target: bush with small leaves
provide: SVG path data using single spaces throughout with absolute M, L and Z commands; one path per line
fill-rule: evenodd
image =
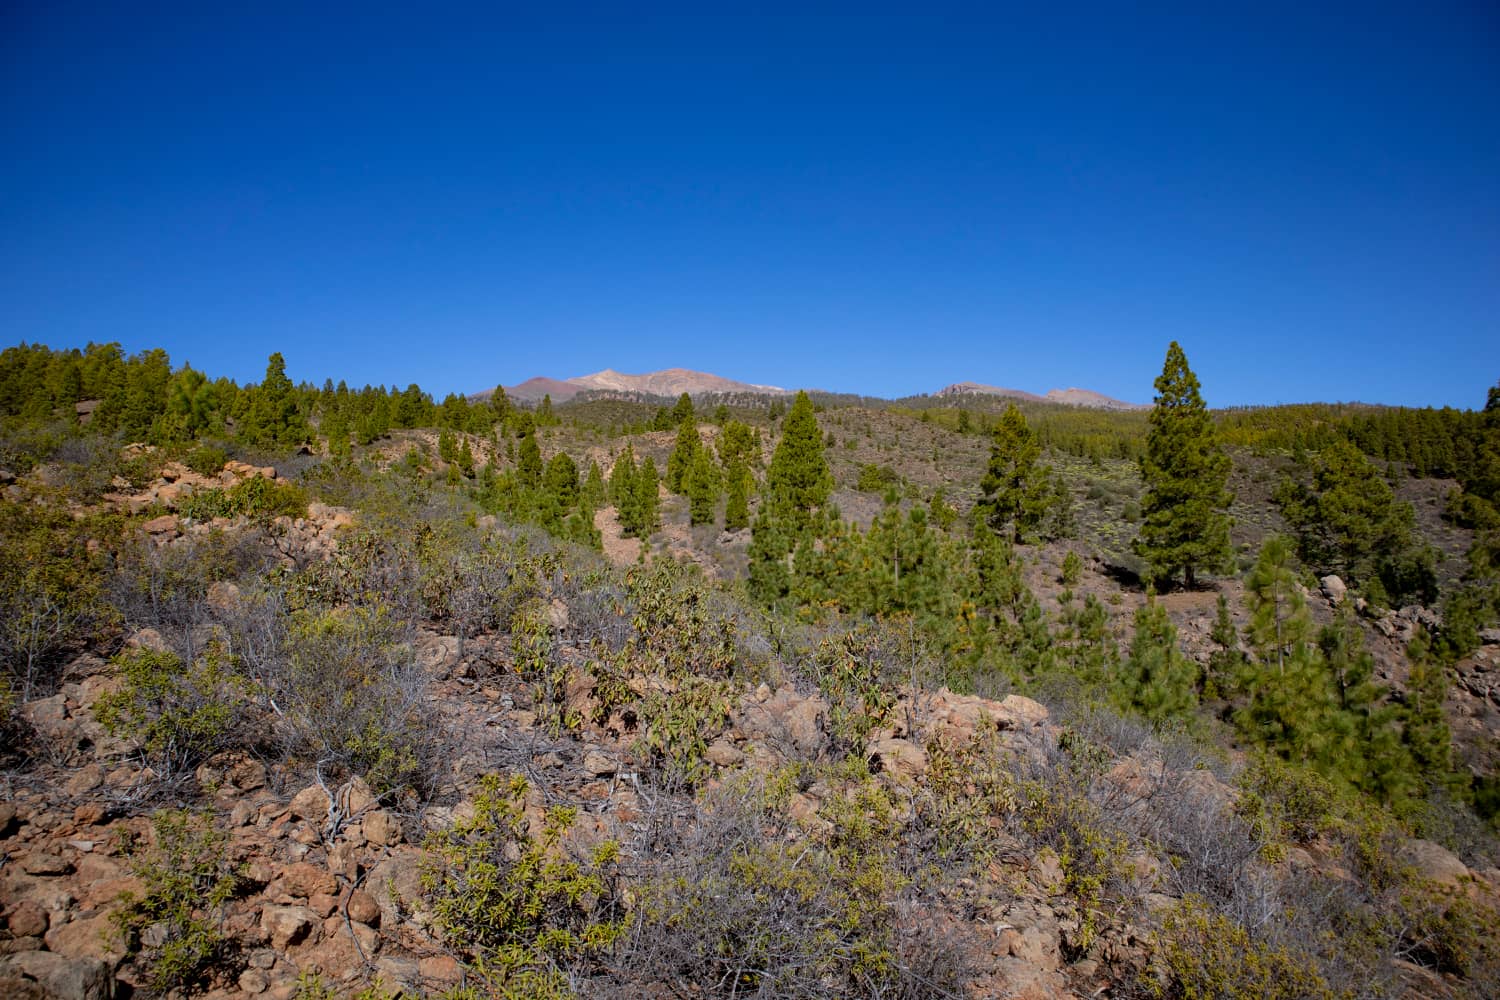
M 125 844 L 133 875 L 142 882 L 142 891 L 122 893 L 120 909 L 111 917 L 125 952 L 144 964 L 152 988 L 160 993 L 192 986 L 215 962 L 225 959 L 229 943 L 222 931 L 223 909 L 242 884 L 242 874 L 227 858 L 228 836 L 213 827 L 211 814 L 165 809 L 152 816 L 155 844 L 151 848 L 132 840 Z
M 1143 973 L 1142 989 L 1149 996 L 1173 1000 L 1307 1000 L 1332 1000 L 1353 995 L 1333 989 L 1306 955 L 1252 938 L 1246 930 L 1191 896 L 1169 913 L 1156 935 L 1154 967 Z
M 430 835 L 425 842 L 421 882 L 444 941 L 463 959 L 470 977 L 487 995 L 523 998 L 572 998 L 569 971 L 595 963 L 627 928 L 628 920 L 621 907 L 616 873 L 618 848 L 612 840 L 598 844 L 586 858 L 570 857 L 562 840 L 577 817 L 572 807 L 551 807 L 535 833 L 526 814 L 527 782 L 518 776 L 487 775 L 481 780 L 471 817 Z
M 649 772 L 667 787 L 695 787 L 712 774 L 712 764 L 705 758 L 709 745 L 724 730 L 730 719 L 732 689 L 728 683 L 699 677 L 685 677 L 672 689 L 652 690 L 643 700 L 639 711 L 644 729 L 640 744 L 649 762 Z
M 568 665 L 561 657 L 552 625 L 547 616 L 545 605 L 539 600 L 531 600 L 521 606 L 513 616 L 510 627 L 513 657 L 517 673 L 533 686 L 533 707 L 537 714 L 538 722 L 548 727 L 554 737 L 565 731 L 577 730 L 584 722 L 577 712 L 567 708 Z
M 866 740 L 871 731 L 886 723 L 896 704 L 895 693 L 885 677 L 885 661 L 890 654 L 882 645 L 882 636 L 872 628 L 864 627 L 837 637 L 825 639 L 820 645 L 814 658 L 820 687 L 830 701 L 829 722 L 834 734 L 856 754 L 863 752 Z
M 237 730 L 251 705 L 247 684 L 228 664 L 222 649 L 212 646 L 191 663 L 185 663 L 173 652 L 142 648 L 125 651 L 112 660 L 121 683 L 118 688 L 101 696 L 95 703 L 95 716 L 110 734 L 137 739 L 152 767 L 164 778 L 185 773 L 212 754 L 236 744 Z
M 217 476 L 223 469 L 229 457 L 223 449 L 213 445 L 202 444 L 186 453 L 182 463 L 195 472 L 206 477 Z
M 847 765 L 804 775 L 791 768 L 768 775 L 743 774 L 718 786 L 700 805 L 698 819 L 639 889 L 638 918 L 623 946 L 620 962 L 648 981 L 669 984 L 675 994 L 714 997 L 948 997 L 962 995 L 970 973 L 962 935 L 948 936 L 921 919 L 921 886 L 903 869 L 904 806 L 856 757 Z M 806 823 L 788 819 L 785 805 L 802 782 L 815 776 L 838 787 Z
M 183 517 L 204 521 L 219 517 L 233 517 L 240 516 L 269 520 L 281 516 L 296 518 L 307 516 L 308 497 L 302 489 L 283 480 L 274 480 L 259 476 L 252 476 L 227 489 L 213 489 L 193 494 L 179 502 L 178 511 Z

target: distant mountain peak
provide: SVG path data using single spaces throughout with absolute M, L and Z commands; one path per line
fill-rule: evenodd
M 627 374 L 608 368 L 590 374 L 559 380 L 537 376 L 513 387 L 507 387 L 507 394 L 521 400 L 538 400 L 549 394 L 555 402 L 562 402 L 584 391 L 632 392 L 665 397 L 674 397 L 686 393 L 692 396 L 717 393 L 761 393 L 782 394 L 788 391 L 776 386 L 745 383 L 709 373 L 676 367 L 642 374 Z
M 1091 390 L 1078 388 L 1052 389 L 1041 395 L 1021 390 L 999 387 L 966 381 L 952 384 L 938 391 L 937 396 L 957 396 L 969 394 L 991 395 L 1035 402 L 1050 402 L 1087 408 L 1121 411 L 1150 409 L 1149 405 L 1132 403 L 1112 398 Z

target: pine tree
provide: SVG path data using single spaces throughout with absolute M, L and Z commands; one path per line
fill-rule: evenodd
M 1203 698 L 1211 699 L 1231 696 L 1239 690 L 1248 660 L 1241 648 L 1239 632 L 1233 620 L 1226 597 L 1221 592 L 1217 598 L 1215 619 L 1209 636 L 1215 647 L 1211 654 L 1204 680 Z
M 283 448 L 293 447 L 309 440 L 310 431 L 300 411 L 294 386 L 285 373 L 285 360 L 279 352 L 269 356 L 265 378 L 255 390 L 251 402 L 249 416 L 239 432 L 253 443 Z
M 752 486 L 751 474 L 748 468 L 742 465 L 738 465 L 726 470 L 725 530 L 732 532 L 741 530 L 749 525 L 749 513 L 748 508 L 749 496 Z
M 1263 663 L 1275 665 L 1278 674 L 1284 674 L 1287 654 L 1293 648 L 1307 643 L 1311 637 L 1312 623 L 1292 565 L 1292 546 L 1284 536 L 1276 535 L 1265 540 L 1256 563 L 1246 580 L 1246 601 L 1251 613 L 1249 636 Z
M 497 385 L 492 394 L 489 401 L 493 422 L 502 424 L 507 421 L 510 416 L 512 407 L 505 389 L 502 385 Z
M 1060 646 L 1065 650 L 1063 665 L 1085 691 L 1104 689 L 1117 675 L 1119 655 L 1118 647 L 1109 629 L 1109 612 L 1095 594 L 1088 594 L 1080 607 L 1068 613 L 1065 622 L 1065 633 L 1061 638 Z
M 1285 481 L 1275 495 L 1285 517 L 1299 535 L 1299 551 L 1304 559 L 1321 570 L 1338 572 L 1351 583 L 1371 581 L 1380 562 L 1392 559 L 1410 548 L 1414 514 L 1411 504 L 1398 502 L 1384 477 L 1349 440 L 1340 438 L 1320 453 L 1311 490 Z
M 1221 447 L 1198 383 L 1179 344 L 1170 343 L 1162 373 L 1155 383 L 1157 394 L 1149 419 L 1150 426 L 1140 468 L 1147 490 L 1142 504 L 1143 522 L 1135 546 L 1158 580 L 1170 581 L 1180 570 L 1189 589 L 1195 585 L 1198 571 L 1216 571 L 1228 565 L 1231 555 L 1227 509 L 1233 497 L 1226 487 L 1231 463 Z
M 1154 723 L 1159 724 L 1189 713 L 1196 704 L 1197 666 L 1180 652 L 1176 639 L 1177 634 L 1164 607 L 1156 601 L 1154 593 L 1148 592 L 1146 603 L 1137 610 L 1134 621 L 1135 629 L 1123 678 L 1123 696 L 1126 704 Z
M 790 594 L 797 549 L 810 549 L 817 530 L 817 518 L 832 492 L 833 480 L 823 453 L 823 439 L 817 424 L 812 404 L 805 392 L 799 392 L 784 422 L 782 437 L 774 453 L 767 478 L 764 500 L 753 527 L 750 549 L 749 584 L 751 595 L 766 604 L 780 603 Z
M 811 401 L 805 392 L 799 392 L 784 422 L 782 438 L 773 454 L 767 478 L 767 494 L 770 503 L 805 521 L 827 502 L 833 488 L 833 479 L 824 456 L 824 445 Z
M 637 535 L 640 518 L 636 481 L 638 474 L 632 447 L 627 446 L 614 463 L 609 484 L 610 499 L 616 509 L 617 516 L 624 535 Z
M 1417 772 L 1426 783 L 1454 786 L 1451 749 L 1451 732 L 1443 709 L 1448 687 L 1448 678 L 1442 663 L 1433 656 L 1429 637 L 1419 628 L 1408 647 L 1407 657 L 1411 667 L 1408 678 L 1405 710 L 1403 714 L 1403 738 Z
M 679 425 L 674 447 L 668 458 L 666 476 L 667 487 L 671 492 L 681 495 L 688 493 L 687 480 L 698 454 L 703 450 L 697 428 L 689 409 L 688 414 Z
M 648 537 L 656 531 L 659 526 L 659 492 L 660 480 L 653 458 L 649 455 L 644 458 L 634 479 L 634 487 L 637 519 L 636 526 L 636 534 L 643 539 Z
M 1249 634 L 1260 659 L 1246 668 L 1249 704 L 1235 716 L 1238 725 L 1254 739 L 1289 760 L 1320 764 L 1326 761 L 1330 747 L 1337 743 L 1338 694 L 1330 671 L 1317 645 L 1312 642 L 1312 622 L 1292 568 L 1292 545 L 1284 536 L 1273 536 L 1264 544 L 1259 558 L 1246 583 L 1246 599 L 1251 615 Z
M 603 506 L 606 498 L 606 491 L 601 468 L 596 460 L 592 459 L 580 493 L 580 507 L 592 512 Z
M 725 531 L 739 531 L 749 525 L 749 498 L 755 484 L 751 467 L 758 459 L 758 447 L 755 433 L 748 425 L 736 420 L 727 420 L 718 437 L 717 445 L 726 492 Z
M 438 453 L 440 460 L 446 463 L 454 463 L 457 459 L 458 453 L 455 438 L 451 431 L 446 428 L 440 431 L 438 439 Z
M 571 509 L 577 504 L 580 490 L 578 473 L 576 465 L 570 456 L 564 452 L 560 452 L 547 463 L 543 479 L 545 491 L 555 499 L 560 509 L 565 510 Z
M 1400 710 L 1389 701 L 1387 689 L 1374 679 L 1374 658 L 1364 649 L 1361 631 L 1348 604 L 1343 605 L 1335 622 L 1320 632 L 1319 646 L 1339 699 L 1339 713 L 1330 728 L 1331 741 L 1325 752 L 1325 769 L 1389 804 L 1400 804 L 1409 798 L 1414 790 L 1411 758 L 1401 741 L 1399 726 Z
M 1050 469 L 1037 464 L 1041 451 L 1041 446 L 1018 408 L 1010 403 L 995 428 L 988 467 L 981 483 L 983 498 L 979 505 L 979 512 L 991 529 L 1008 535 L 1012 541 L 1018 542 L 1035 531 L 1045 516 L 1051 496 Z
M 669 412 L 672 426 L 680 426 L 683 422 L 693 420 L 694 416 L 694 407 L 690 395 L 684 391 L 679 397 L 673 407 Z
M 541 485 L 544 468 L 535 432 L 526 432 L 521 438 L 518 451 L 517 468 L 518 482 L 524 489 L 533 490 Z
M 684 479 L 684 485 L 690 501 L 690 521 L 692 525 L 713 524 L 720 490 L 720 478 L 718 470 L 706 448 L 699 448 L 695 454 L 692 465 Z

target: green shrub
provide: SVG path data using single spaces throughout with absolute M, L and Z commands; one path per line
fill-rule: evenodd
M 712 774 L 712 765 L 706 758 L 707 747 L 724 729 L 730 719 L 732 689 L 729 683 L 697 677 L 686 677 L 672 690 L 654 690 L 643 700 L 640 711 L 644 729 L 640 744 L 649 762 L 649 768 L 665 785 L 695 787 Z
M 689 579 L 683 569 L 669 562 L 654 561 L 649 567 L 631 570 L 626 579 L 627 595 L 635 610 L 631 620 L 634 632 L 629 644 L 634 665 L 639 672 L 673 678 L 691 675 L 725 677 L 733 674 L 738 657 L 738 630 L 732 621 L 711 604 L 708 591 L 702 579 Z
M 112 917 L 123 950 L 145 962 L 152 987 L 159 993 L 187 987 L 199 980 L 209 967 L 225 957 L 228 944 L 221 927 L 224 905 L 235 895 L 243 876 L 226 858 L 228 835 L 213 828 L 211 814 L 165 809 L 152 817 L 156 846 L 148 848 L 134 841 L 125 844 L 133 873 L 144 885 L 140 895 L 127 892 L 120 897 L 121 907 Z
M 516 669 L 523 679 L 533 684 L 533 708 L 539 722 L 547 727 L 554 737 L 562 733 L 579 729 L 583 721 L 580 715 L 567 707 L 568 668 L 558 650 L 552 626 L 547 616 L 545 605 L 539 600 L 532 600 L 522 605 L 514 615 L 511 624 L 512 653 Z
M 1141 985 L 1150 996 L 1175 1000 L 1326 1000 L 1353 995 L 1333 990 L 1307 956 L 1254 939 L 1240 926 L 1191 896 L 1169 913 L 1155 936 L 1153 968 L 1144 973 Z
M 1334 785 L 1311 768 L 1287 763 L 1270 754 L 1260 754 L 1237 780 L 1241 792 L 1235 810 L 1251 826 L 1268 860 L 1274 861 L 1284 857 L 1286 844 L 1306 844 L 1336 827 L 1338 819 L 1334 809 L 1342 797 Z
M 299 487 L 281 480 L 274 480 L 259 476 L 252 476 L 227 489 L 211 489 L 196 493 L 179 502 L 178 511 L 182 516 L 200 521 L 207 521 L 217 517 L 233 518 L 239 516 L 268 520 L 283 516 L 294 518 L 307 516 L 308 497 Z
M 882 668 L 887 651 L 882 647 L 881 636 L 873 629 L 866 627 L 821 642 L 814 659 L 819 671 L 819 684 L 830 703 L 829 722 L 834 734 L 855 753 L 862 753 L 869 733 L 887 722 L 896 704 L 894 692 L 884 678 Z
M 204 444 L 197 447 L 188 452 L 183 459 L 183 464 L 195 472 L 205 477 L 214 477 L 220 474 L 229 458 L 224 450 L 216 446 Z
M 51 687 L 62 658 L 81 641 L 106 635 L 115 620 L 114 610 L 105 602 L 100 586 L 102 557 L 91 550 L 90 542 L 112 538 L 116 524 L 99 518 L 76 519 L 61 505 L 25 503 L 0 498 L 0 644 L 0 671 L 11 676 L 16 694 L 22 702 Z
M 887 465 L 865 464 L 860 467 L 856 489 L 861 492 L 880 494 L 893 487 L 898 487 L 901 483 L 901 476 Z
M 1075 586 L 1081 577 L 1082 567 L 1082 561 L 1075 551 L 1069 550 L 1064 557 L 1061 567 L 1060 580 L 1063 585 L 1067 587 Z
M 443 762 L 438 722 L 429 696 L 429 681 L 409 646 L 410 624 L 382 604 L 327 611 L 302 610 L 292 614 L 287 628 L 285 660 L 272 684 L 292 748 L 311 757 L 321 767 L 361 775 L 379 795 L 411 788 L 421 793 L 430 789 Z
M 489 775 L 482 778 L 472 817 L 426 838 L 421 882 L 445 942 L 463 957 L 471 974 L 491 995 L 522 998 L 572 997 L 566 968 L 599 958 L 627 928 L 627 919 L 619 908 L 616 890 L 617 845 L 609 840 L 597 846 L 586 860 L 576 860 L 566 855 L 561 840 L 577 816 L 573 807 L 554 807 L 547 812 L 539 834 L 530 834 L 524 808 L 528 785 L 522 777 Z
M 650 980 L 670 983 L 676 995 L 731 997 L 935 997 L 963 995 L 968 970 L 962 951 L 966 943 L 915 918 L 911 906 L 917 888 L 902 859 L 905 808 L 854 758 L 848 765 L 811 774 L 794 767 L 766 776 L 742 775 L 727 782 L 707 800 L 694 831 L 659 873 L 640 887 L 639 916 L 623 960 Z M 839 788 L 829 793 L 815 818 L 801 824 L 788 822 L 784 807 L 797 786 L 814 775 Z
M 231 745 L 233 730 L 248 701 L 245 682 L 227 666 L 218 647 L 211 647 L 192 664 L 186 664 L 173 652 L 142 648 L 125 651 L 113 659 L 121 687 L 100 697 L 95 705 L 95 716 L 111 735 L 122 735 L 139 740 L 156 770 L 166 776 L 187 771 L 207 757 Z

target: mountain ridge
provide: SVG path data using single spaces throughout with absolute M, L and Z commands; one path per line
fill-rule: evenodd
M 513 386 L 505 386 L 507 395 L 522 402 L 537 402 L 549 395 L 555 403 L 565 402 L 586 391 L 633 393 L 667 397 L 727 393 L 789 394 L 790 390 L 775 386 L 743 382 L 714 374 L 678 367 L 639 374 L 628 374 L 608 368 L 590 374 L 560 379 L 544 376 L 535 376 Z M 990 395 L 1032 402 L 1049 402 L 1086 408 L 1121 411 L 1148 409 L 1150 405 L 1131 403 L 1083 388 L 1051 389 L 1044 394 L 968 381 L 951 384 L 937 391 L 936 396 Z M 489 398 L 493 390 L 472 394 L 475 399 Z

